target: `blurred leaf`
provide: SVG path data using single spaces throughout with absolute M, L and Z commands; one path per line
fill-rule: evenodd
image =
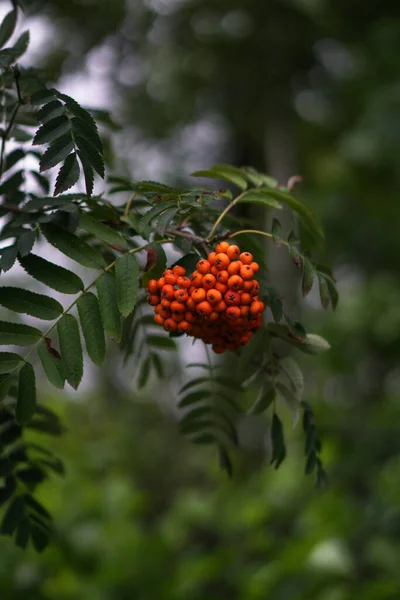
M 83 359 L 81 343 L 78 325 L 76 320 L 71 314 L 64 314 L 61 319 L 57 322 L 57 329 L 60 351 L 62 359 L 66 372 L 66 378 L 69 384 L 75 389 L 77 389 L 82 378 L 83 374 Z
M 276 386 L 286 405 L 290 413 L 292 421 L 293 429 L 297 424 L 299 422 L 301 411 L 300 399 L 293 394 L 286 386 L 279 382 L 277 382 Z
M 20 370 L 19 374 L 18 393 L 16 408 L 16 419 L 19 424 L 24 424 L 28 422 L 34 414 L 36 406 L 36 382 L 34 369 L 30 363 L 26 362 Z
M 0 49 L 4 46 L 11 37 L 14 31 L 16 25 L 17 19 L 17 10 L 14 9 L 6 14 L 1 23 L 0 28 Z
M 277 469 L 286 457 L 286 451 L 284 438 L 282 424 L 279 418 L 275 412 L 272 419 L 271 435 L 272 447 L 272 453 L 271 464 Z

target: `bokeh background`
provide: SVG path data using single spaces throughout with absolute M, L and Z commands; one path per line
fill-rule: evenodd
M 172 359 L 165 357 L 171 377 L 168 385 L 151 382 L 144 392 L 136 390 L 132 364 L 122 371 L 117 352 L 78 397 L 60 396 L 43 386 L 43 396 L 64 418 L 69 431 L 54 444 L 68 467 L 65 479 L 54 479 L 43 486 L 40 498 L 55 515 L 57 531 L 55 543 L 41 556 L 15 548 L 9 539 L 0 539 L 0 597 L 5 600 L 244 600 L 394 600 L 400 599 L 400 237 L 398 233 L 400 168 L 400 10 L 394 0 L 31 0 L 24 5 L 33 40 L 29 60 L 42 70 L 44 77 L 88 107 L 109 109 L 116 125 L 104 131 L 110 170 L 133 178 L 160 179 L 168 183 L 187 181 L 189 172 L 220 162 L 253 166 L 284 182 L 295 173 L 305 178 L 299 189 L 325 228 L 327 241 L 323 257 L 334 266 L 342 298 L 336 313 L 322 313 L 315 298 L 299 303 L 296 269 L 279 254 L 270 253 L 271 268 L 287 301 L 309 329 L 329 339 L 333 349 L 319 357 L 301 361 L 306 374 L 306 397 L 314 409 L 330 483 L 325 491 L 316 490 L 312 478 L 304 476 L 302 431 L 289 431 L 289 456 L 277 473 L 268 467 L 263 442 L 264 424 L 254 419 L 242 433 L 244 449 L 231 482 L 219 470 L 213 454 L 188 444 L 178 433 L 171 409 L 176 389 Z

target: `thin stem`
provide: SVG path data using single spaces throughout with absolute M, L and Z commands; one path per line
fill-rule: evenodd
M 23 359 L 13 370 L 8 373 L 8 378 L 12 376 L 14 372 L 20 369 L 22 364 L 25 364 L 29 358 L 44 339 L 49 336 L 58 323 L 76 304 L 81 297 L 89 291 L 100 277 L 106 272 L 113 268 L 117 260 L 116 259 L 103 269 L 91 283 L 85 288 L 63 312 L 42 335 Z M 143 250 L 149 246 L 149 243 L 148 243 L 139 247 L 130 250 L 125 254 L 134 254 Z M 170 238 L 156 242 L 161 244 L 171 242 Z
M 0 155 L 0 178 L 4 175 L 5 162 L 5 149 L 7 140 L 9 135 L 11 131 L 19 109 L 19 108 L 26 103 L 22 97 L 19 82 L 20 72 L 17 66 L 12 69 L 16 88 L 18 101 L 14 108 L 8 125 L 2 136 L 2 139 Z
M 179 236 L 189 240 L 196 244 L 199 244 L 203 249 L 206 255 L 211 251 L 211 247 L 207 244 L 207 240 L 201 237 L 191 233 L 181 231 L 180 228 L 170 228 L 165 230 L 165 233 L 169 233 L 173 235 Z
M 223 211 L 219 216 L 206 239 L 206 241 L 210 241 L 214 236 L 216 230 L 223 219 L 228 213 L 231 209 L 231 208 L 237 204 L 246 192 L 247 191 L 243 192 L 232 201 Z
M 242 230 L 229 234 L 228 237 L 229 239 L 241 234 L 246 233 L 250 233 L 262 235 L 273 239 L 273 235 L 270 233 L 259 230 L 247 229 L 246 230 Z M 280 239 L 280 243 L 289 246 L 288 242 L 282 239 Z

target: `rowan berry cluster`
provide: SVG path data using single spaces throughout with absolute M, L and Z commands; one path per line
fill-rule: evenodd
M 234 350 L 248 342 L 252 335 L 261 325 L 264 305 L 258 298 L 260 286 L 253 276 L 259 269 L 258 263 L 254 261 L 251 252 L 241 252 L 238 246 L 224 241 L 217 245 L 215 252 L 211 252 L 206 259 L 199 260 L 191 277 L 186 276 L 185 268 L 178 265 L 165 271 L 161 278 L 150 280 L 147 287 L 149 293 L 148 301 L 155 309 L 155 322 L 170 332 L 179 331 L 203 340 L 206 344 L 211 344 L 214 352 L 221 353 L 228 349 Z

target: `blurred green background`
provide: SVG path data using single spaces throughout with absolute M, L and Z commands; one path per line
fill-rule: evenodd
M 115 121 L 124 125 L 111 133 L 107 153 L 112 171 L 171 183 L 216 161 L 255 166 L 284 182 L 295 173 L 305 178 L 298 188 L 323 224 L 327 239 L 324 257 L 333 264 L 342 297 L 336 314 L 322 313 L 315 297 L 299 304 L 297 273 L 278 251 L 271 252 L 271 266 L 296 316 L 301 316 L 309 330 L 325 336 L 333 346 L 329 353 L 301 361 L 306 374 L 306 399 L 312 404 L 323 445 L 323 456 L 330 482 L 327 491 L 315 490 L 312 478 L 305 478 L 301 428 L 289 433 L 289 456 L 277 473 L 268 467 L 263 444 L 264 426 L 260 420 L 248 422 L 242 432 L 244 451 L 231 482 L 219 471 L 213 454 L 188 444 L 178 433 L 171 409 L 174 389 L 152 382 L 144 394 L 135 391 L 131 366 L 122 371 L 117 353 L 78 400 L 49 393 L 45 400 L 58 408 L 70 430 L 55 445 L 67 468 L 66 479 L 47 482 L 40 493 L 44 504 L 56 515 L 56 542 L 41 556 L 15 548 L 11 540 L 0 538 L 0 597 L 9 600 L 222 600 L 399 600 L 400 594 L 400 313 L 399 237 L 396 225 L 400 217 L 400 16 L 398 2 L 385 0 L 30 0 L 25 6 L 33 40 L 31 59 L 46 78 L 88 106 L 110 108 Z

